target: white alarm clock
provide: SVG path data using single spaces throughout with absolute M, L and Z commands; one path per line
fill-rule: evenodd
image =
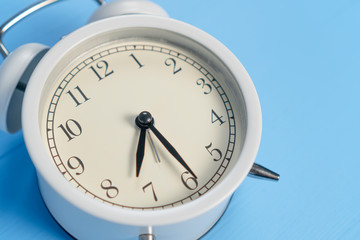
M 207 232 L 220 218 L 227 206 L 231 196 L 246 176 L 250 173 L 277 179 L 278 175 L 254 163 L 261 137 L 261 110 L 257 94 L 251 79 L 242 65 L 230 51 L 218 41 L 206 33 L 188 24 L 169 18 L 163 9 L 151 2 L 143 0 L 125 0 L 108 3 L 98 1 L 102 6 L 91 16 L 89 24 L 68 35 L 51 48 L 37 44 L 27 44 L 9 54 L 1 42 L 2 55 L 7 56 L 0 69 L 0 109 L 1 113 L 0 126 L 4 131 L 15 132 L 20 128 L 20 109 L 22 113 L 22 125 L 26 146 L 37 171 L 41 194 L 49 210 L 59 224 L 70 234 L 78 239 L 197 239 Z M 32 6 L 17 16 L 18 20 L 38 9 L 54 2 L 49 0 Z

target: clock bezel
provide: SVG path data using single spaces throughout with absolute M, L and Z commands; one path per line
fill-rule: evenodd
M 30 155 L 38 172 L 44 180 L 64 198 L 76 207 L 97 217 L 121 224 L 138 225 L 161 225 L 179 222 L 196 217 L 212 209 L 229 198 L 247 175 L 253 164 L 259 147 L 261 136 L 261 114 L 260 105 L 255 88 L 245 69 L 237 59 L 225 46 L 208 34 L 188 24 L 172 19 L 161 17 L 141 15 L 125 16 L 115 17 L 94 22 L 68 35 L 51 49 L 43 58 L 34 72 L 29 82 L 24 99 L 22 123 L 25 141 Z M 56 168 L 50 160 L 43 143 L 39 128 L 39 111 L 41 104 L 41 96 L 45 85 L 54 68 L 68 53 L 85 42 L 96 38 L 102 34 L 128 28 L 152 28 L 176 33 L 191 39 L 205 47 L 221 60 L 238 82 L 241 90 L 246 109 L 247 124 L 243 147 L 239 159 L 227 176 L 210 191 L 200 198 L 186 204 L 167 209 L 148 211 L 141 211 L 110 206 L 89 198 L 70 185 L 65 178 L 61 176 Z

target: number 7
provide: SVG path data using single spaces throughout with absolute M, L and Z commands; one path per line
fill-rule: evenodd
M 149 183 L 142 188 L 144 193 L 145 193 L 145 189 L 149 187 L 150 185 L 153 193 L 153 196 L 155 201 L 158 201 L 158 199 L 155 193 L 155 192 L 152 182 Z

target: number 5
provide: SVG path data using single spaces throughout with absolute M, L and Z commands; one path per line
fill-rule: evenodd
M 212 157 L 213 155 L 214 157 L 214 154 L 218 156 L 218 157 L 213 159 L 214 161 L 218 161 L 221 160 L 222 156 L 222 152 L 218 149 L 215 148 L 211 150 L 210 149 L 212 145 L 212 143 L 211 143 L 207 146 L 205 146 L 205 147 Z

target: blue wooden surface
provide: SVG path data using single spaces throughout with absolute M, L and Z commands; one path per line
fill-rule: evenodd
M 277 183 L 247 178 L 235 194 L 224 216 L 218 223 L 203 239 L 267 239 L 271 240 L 304 239 L 360 239 L 360 189 L 359 184 L 360 154 L 359 147 L 360 125 L 360 2 L 353 0 L 336 1 L 312 0 L 297 1 L 273 0 L 238 1 L 190 0 L 174 1 L 156 0 L 172 17 L 192 24 L 210 33 L 224 43 L 240 60 L 248 71 L 258 91 L 263 113 L 263 135 L 257 162 L 281 173 L 281 180 Z M 47 211 L 37 187 L 35 170 L 27 153 L 21 132 L 14 135 L 0 133 L 0 239 L 71 239 L 55 222 Z M 97 6 L 92 0 L 68 0 L 35 15 L 6 35 L 4 40 L 11 50 L 26 42 L 37 42 L 52 45 L 62 36 L 85 24 L 87 18 Z M 34 0 L 23 0 L 9 1 L 1 0 L 0 24 L 24 7 L 34 2 Z

